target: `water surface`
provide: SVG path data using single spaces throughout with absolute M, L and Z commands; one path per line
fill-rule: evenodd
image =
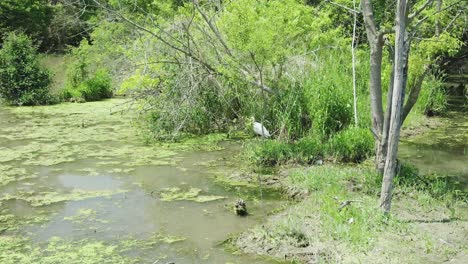
M 399 155 L 402 159 L 410 162 L 416 166 L 422 173 L 429 174 L 435 174 L 453 176 L 457 178 L 468 191 L 468 116 L 458 112 L 451 112 L 447 120 L 448 124 L 438 129 L 432 130 L 423 135 L 408 139 L 403 139 L 400 144 L 399 151 Z
M 25 262 L 29 254 L 46 263 L 49 255 L 70 257 L 74 252 L 64 253 L 70 248 L 94 248 L 91 254 L 105 254 L 94 251 L 110 251 L 109 256 L 120 255 L 122 263 L 132 262 L 145 263 L 270 263 L 270 261 L 249 256 L 232 254 L 220 244 L 231 234 L 241 232 L 265 220 L 269 212 L 281 206 L 281 202 L 273 195 L 266 195 L 258 191 L 244 192 L 231 191 L 213 181 L 214 171 L 222 171 L 223 157 L 237 155 L 239 148 L 236 142 L 223 142 L 215 151 L 199 150 L 185 147 L 147 146 L 133 130 L 131 116 L 116 113 L 124 102 L 115 99 L 110 101 L 81 104 L 68 104 L 40 107 L 0 108 L 0 174 L 3 180 L 0 184 L 0 210 L 7 220 L 0 219 L 0 239 L 24 238 L 18 252 L 25 252 L 19 262 Z M 200 195 L 223 197 L 217 200 L 203 203 L 188 200 L 174 201 L 161 201 L 161 194 L 167 188 L 177 188 L 181 190 L 200 189 Z M 233 214 L 232 205 L 237 198 L 245 198 L 251 215 L 247 217 L 239 217 Z M 18 262 L 8 255 L 8 246 L 0 256 L 3 262 Z M 39 252 L 30 251 L 29 245 Z M 234 170 L 226 167 L 226 172 Z

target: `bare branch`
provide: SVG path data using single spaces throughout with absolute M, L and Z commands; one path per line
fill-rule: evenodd
M 403 109 L 401 123 L 403 123 L 413 107 L 417 101 L 419 94 L 421 90 L 422 84 L 425 78 L 428 73 L 430 68 L 427 66 L 425 66 L 425 69 L 423 73 L 419 76 L 417 78 L 413 85 L 412 84 L 411 90 L 405 105 Z
M 347 7 L 341 4 L 334 2 L 330 0 L 325 0 L 325 2 L 327 2 L 333 5 L 337 6 L 346 10 L 352 13 L 357 14 L 361 13 L 361 11 Z
M 363 12 L 364 20 L 368 34 L 371 33 L 371 34 L 374 38 L 377 37 L 378 33 L 373 12 L 373 8 L 371 0 L 363 0 L 361 1 L 361 5 Z
M 410 23 L 415 17 L 419 16 L 419 14 L 432 4 L 435 1 L 433 0 L 427 0 L 421 7 L 410 15 L 409 15 L 408 19 Z
M 232 56 L 232 55 L 231 51 L 222 37 L 220 33 L 214 24 L 210 21 L 206 15 L 200 8 L 197 0 L 193 0 L 193 3 L 197 10 L 201 15 L 207 24 L 216 36 L 219 41 L 222 45 L 228 54 Z

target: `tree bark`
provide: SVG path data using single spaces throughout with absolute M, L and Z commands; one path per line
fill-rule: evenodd
M 386 156 L 386 144 L 382 144 L 382 132 L 384 121 L 384 116 L 382 102 L 382 85 L 381 81 L 383 48 L 384 41 L 383 40 L 383 34 L 377 30 L 377 29 L 373 13 L 373 8 L 371 0 L 362 0 L 362 9 L 370 51 L 370 97 L 372 130 L 374 137 L 376 158 L 375 162 L 377 171 L 382 175 Z
M 397 4 L 396 21 L 395 57 L 394 64 L 394 76 L 392 96 L 392 103 L 390 117 L 388 143 L 388 149 L 385 164 L 383 180 L 380 201 L 380 207 L 384 213 L 389 213 L 391 208 L 391 203 L 393 186 L 393 182 L 396 172 L 398 145 L 400 136 L 400 132 L 402 113 L 402 106 L 404 98 L 404 91 L 406 76 L 405 69 L 408 57 L 407 55 L 408 51 L 405 38 L 406 32 L 406 10 L 407 4 L 406 0 L 398 0 Z
M 383 34 L 377 30 L 373 13 L 373 7 L 370 0 L 362 0 L 362 8 L 364 20 L 370 48 L 370 94 L 372 118 L 372 126 L 377 148 L 379 139 L 382 132 L 383 119 L 382 96 L 381 80 L 383 47 Z

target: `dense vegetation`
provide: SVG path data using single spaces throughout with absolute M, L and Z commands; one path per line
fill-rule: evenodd
M 116 94 L 132 96 L 139 105 L 152 139 L 163 140 L 177 140 L 186 136 L 223 132 L 230 135 L 251 130 L 251 117 L 263 123 L 272 134 L 275 141 L 254 142 L 249 155 L 253 161 L 263 165 L 274 165 L 292 162 L 312 164 L 325 158 L 345 162 L 360 162 L 373 155 L 378 135 L 371 131 L 369 76 L 372 47 L 367 44 L 368 36 L 361 11 L 356 18 L 358 23 L 353 27 L 352 1 L 341 1 L 337 4 L 294 0 L 270 1 L 265 0 L 212 1 L 141 0 L 137 1 L 72 1 L 68 0 L 46 1 L 2 1 L 0 32 L 3 36 L 10 30 L 21 30 L 30 36 L 43 51 L 64 52 L 66 45 L 71 45 L 67 52 L 68 61 L 65 88 L 56 96 L 63 100 L 80 102 L 104 99 Z M 420 22 L 411 27 L 412 49 L 405 76 L 411 99 L 419 97 L 414 108 L 417 114 L 439 114 L 444 112 L 447 104 L 437 60 L 442 57 L 452 55 L 460 49 L 466 29 L 463 21 L 457 19 L 466 6 L 459 2 L 449 0 L 438 7 L 431 2 L 428 7 L 419 1 L 411 6 Z M 395 15 L 391 8 L 380 2 L 375 4 L 375 19 L 385 36 L 381 74 L 382 84 L 393 81 L 394 40 L 396 36 L 391 28 Z M 50 102 L 44 88 L 47 84 L 45 75 L 36 67 L 38 81 L 18 86 L 3 81 L 3 92 L 13 88 L 21 92 L 2 93 L 5 100 L 18 104 L 41 104 Z M 15 58 L 7 37 L 3 37 L 3 54 L 10 53 L 10 60 Z M 384 95 L 390 87 L 382 85 Z M 31 95 L 32 90 L 36 91 L 34 100 Z M 356 91 L 353 97 L 353 81 Z

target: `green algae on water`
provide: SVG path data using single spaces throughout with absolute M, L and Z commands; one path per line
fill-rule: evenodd
M 4 108 L 12 112 L 11 119 L 4 121 L 5 124 L 0 125 L 1 143 L 5 142 L 5 147 L 0 148 L 0 163 L 7 162 L 21 162 L 22 165 L 51 166 L 83 159 L 89 159 L 98 160 L 96 166 L 126 165 L 127 167 L 143 165 L 151 165 L 170 164 L 170 158 L 176 153 L 168 148 L 141 144 L 139 139 L 131 123 L 134 116 L 131 111 L 124 115 L 112 114 L 114 110 L 124 104 L 125 100 L 114 99 L 106 101 L 77 104 L 66 103 L 58 105 L 47 106 Z M 11 143 L 15 147 L 8 147 Z
M 197 188 L 191 188 L 187 190 L 184 190 L 180 188 L 176 187 L 172 188 L 168 188 L 164 189 L 163 190 L 160 194 L 162 202 L 163 201 L 182 201 L 182 200 L 199 202 L 200 203 L 213 201 L 223 199 L 227 198 L 223 196 L 207 195 L 202 195 L 200 194 L 202 190 Z
M 117 246 L 112 246 L 100 241 L 81 240 L 83 241 L 70 242 L 57 237 L 52 237 L 45 247 L 32 246 L 26 238 L 14 236 L 0 236 L 0 263 L 6 264 L 29 263 L 57 264 L 60 263 L 80 263 L 93 264 L 110 263 L 117 264 L 136 263 L 136 261 L 130 257 L 119 255 Z
M 27 179 L 36 178 L 37 174 L 32 173 L 28 174 L 25 168 L 15 168 L 11 166 L 5 165 L 0 164 L 0 186 L 3 186 L 15 181 L 21 181 Z
M 94 222 L 103 223 L 104 224 L 109 222 L 110 221 L 99 219 L 97 217 L 97 213 L 96 211 L 92 209 L 80 208 L 75 215 L 66 217 L 64 217 L 64 220 L 73 222 L 74 223 L 83 223 L 86 221 L 90 221 Z
M 0 234 L 5 231 L 15 231 L 25 226 L 36 224 L 40 224 L 45 222 L 49 220 L 49 217 L 43 212 L 39 212 L 39 214 L 34 215 L 18 216 L 11 214 L 8 210 L 4 209 L 0 211 Z
M 5 194 L 0 200 L 22 200 L 29 203 L 31 206 L 36 207 L 44 206 L 66 201 L 78 201 L 87 199 L 91 198 L 102 197 L 108 197 L 116 194 L 125 193 L 127 190 L 104 190 L 92 191 L 74 190 L 69 193 L 45 192 L 20 192 L 13 194 Z

